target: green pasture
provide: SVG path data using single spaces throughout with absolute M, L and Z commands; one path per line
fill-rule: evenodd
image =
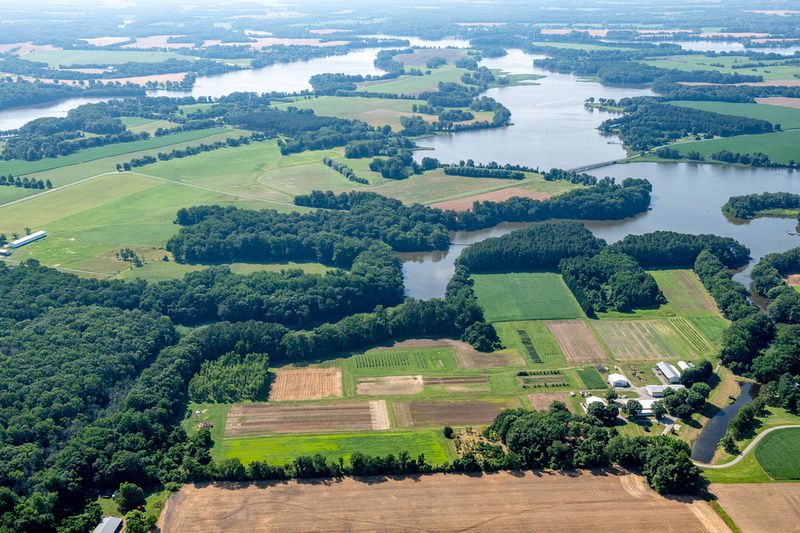
M 787 163 L 792 160 L 800 162 L 800 130 L 793 130 L 789 131 L 777 132 L 755 135 L 746 135 L 708 140 L 682 143 L 671 146 L 684 156 L 691 151 L 696 151 L 710 161 L 710 156 L 714 153 L 725 150 L 735 153 L 747 154 L 764 153 L 774 162 Z
M 491 322 L 496 322 L 541 319 L 561 319 L 580 318 L 584 316 L 573 296 L 558 274 L 550 273 L 508 273 L 504 274 L 473 274 L 475 293 L 479 303 L 483 308 L 486 319 Z
M 159 250 L 154 260 L 145 262 L 144 266 L 123 271 L 121 275 L 122 278 L 140 278 L 153 282 L 176 279 L 182 279 L 186 273 L 211 268 L 205 264 L 178 264 L 171 259 L 167 262 L 160 260 L 165 255 L 172 256 L 163 250 Z M 248 274 L 261 271 L 276 272 L 287 269 L 300 269 L 307 273 L 314 274 L 323 274 L 331 270 L 331 267 L 318 263 L 308 262 L 250 263 L 236 263 L 225 264 L 232 273 L 243 274 Z
M 730 322 L 721 317 L 688 317 L 687 320 L 700 332 L 709 340 L 716 344 L 720 343 L 722 336 L 729 326 Z
M 456 372 L 456 366 L 452 348 L 441 347 L 443 348 L 397 349 L 382 349 L 372 350 L 348 357 L 346 361 L 348 374 L 353 377 L 389 376 L 394 375 Z
M 440 464 L 450 460 L 443 438 L 438 431 L 406 431 L 408 432 L 335 434 L 327 435 L 297 435 L 217 440 L 211 455 L 217 459 L 238 457 L 245 465 L 255 460 L 266 461 L 274 466 L 292 462 L 299 456 L 312 456 L 320 454 L 331 462 L 343 456 L 347 461 L 351 454 L 357 451 L 374 456 L 385 456 L 392 453 L 396 458 L 401 450 L 406 450 L 413 459 L 424 453 L 426 463 Z
M 52 69 L 61 65 L 69 66 L 74 65 L 94 64 L 105 65 L 114 65 L 128 62 L 151 63 L 157 63 L 172 59 L 193 61 L 194 57 L 177 54 L 172 52 L 150 51 L 140 51 L 90 50 L 38 50 L 25 55 L 22 59 L 34 62 L 46 62 Z
M 162 128 L 166 129 L 178 126 L 179 124 L 165 120 L 157 120 L 143 119 L 139 117 L 126 117 L 121 120 L 128 128 L 128 130 L 134 133 L 147 132 L 155 132 L 158 128 Z
M 594 366 L 591 366 L 580 369 L 576 369 L 576 372 L 581 380 L 588 389 L 606 389 L 608 386 L 604 378 L 597 370 Z
M 788 428 L 777 430 L 765 436 L 756 447 L 754 454 L 758 463 L 771 478 L 777 480 L 800 480 L 800 428 Z
M 603 46 L 591 44 L 563 42 L 535 41 L 531 45 L 546 47 L 552 47 L 562 49 L 582 50 L 589 51 L 627 50 L 630 47 L 621 46 Z
M 710 101 L 706 102 L 694 101 L 673 101 L 668 103 L 673 105 L 717 113 L 764 120 L 773 124 L 780 124 L 783 130 L 800 128 L 800 110 L 783 106 L 753 103 L 738 103 Z
M 671 270 L 656 270 L 648 271 L 653 277 L 670 304 L 683 316 L 689 316 L 720 317 L 715 303 L 694 272 L 687 269 L 673 269 Z
M 750 453 L 736 465 L 727 468 L 719 469 L 702 468 L 703 476 L 711 483 L 770 483 L 771 480 L 758 463 L 755 458 L 753 453 Z
M 431 71 L 431 74 L 425 74 L 421 76 L 402 76 L 393 80 L 384 80 L 364 82 L 358 84 L 358 90 L 362 90 L 371 92 L 405 94 L 413 94 L 435 89 L 438 87 L 439 82 L 453 82 L 460 83 L 460 77 L 466 71 L 463 69 L 459 69 L 450 64 L 447 64 Z
M 786 64 L 784 60 L 771 60 L 763 61 L 765 67 L 739 68 L 731 68 L 735 65 L 740 64 L 758 63 L 745 57 L 737 56 L 722 57 L 724 56 L 710 57 L 700 54 L 689 54 L 680 56 L 670 56 L 666 58 L 653 59 L 644 61 L 642 63 L 660 68 L 692 71 L 707 70 L 730 74 L 753 75 L 763 76 L 764 80 L 792 80 L 795 73 L 800 73 L 800 67 Z M 711 63 L 722 66 L 712 66 Z
M 513 321 L 509 322 L 501 322 L 494 324 L 502 343 L 505 347 L 518 350 L 526 362 L 530 363 L 518 331 L 525 331 L 528 335 L 534 348 L 542 362 L 542 367 L 562 367 L 567 366 L 566 359 L 558 343 L 543 321 Z M 538 368 L 541 365 L 534 365 Z

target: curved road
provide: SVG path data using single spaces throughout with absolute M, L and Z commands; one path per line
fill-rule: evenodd
M 784 425 L 771 428 L 758 435 L 732 462 L 721 465 L 711 465 L 693 461 L 694 465 L 704 468 L 717 469 L 726 468 L 734 465 L 741 461 L 760 441 L 763 437 L 772 432 L 777 430 L 789 428 L 800 428 L 800 425 Z

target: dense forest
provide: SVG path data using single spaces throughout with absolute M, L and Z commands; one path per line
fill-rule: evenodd
M 751 194 L 747 195 L 730 197 L 728 201 L 721 208 L 723 213 L 730 216 L 745 219 L 754 219 L 759 212 L 776 209 L 796 209 L 800 208 L 800 195 L 786 192 L 771 193 L 766 192 L 761 194 Z

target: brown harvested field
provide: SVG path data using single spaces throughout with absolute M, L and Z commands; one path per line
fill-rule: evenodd
M 226 436 L 239 436 L 281 433 L 316 433 L 346 431 L 359 431 L 377 429 L 388 429 L 388 415 L 384 401 L 344 401 L 328 403 L 309 403 L 289 405 L 264 403 L 260 404 L 234 405 L 229 408 L 224 434 Z
M 411 395 L 420 393 L 423 389 L 423 379 L 421 375 L 411 375 L 407 376 L 395 376 L 368 378 L 362 378 L 358 379 L 357 388 L 357 395 Z
M 510 187 L 486 193 L 468 197 L 450 200 L 429 204 L 429 206 L 445 210 L 451 209 L 456 211 L 471 210 L 474 202 L 478 202 L 489 201 L 498 202 L 507 200 L 513 197 L 522 197 L 543 200 L 551 198 L 550 194 L 532 191 L 515 187 Z
M 443 386 L 446 392 L 470 392 L 489 391 L 490 389 L 488 376 L 459 376 L 455 377 L 428 377 L 424 378 L 424 385 Z
M 777 483 L 775 484 L 713 484 L 709 486 L 709 492 L 717 497 L 719 503 L 743 533 L 758 532 L 770 533 L 775 532 L 800 532 L 800 483 Z
M 488 475 L 455 475 L 445 474 L 252 483 L 188 484 L 170 497 L 158 523 L 161 533 L 243 533 L 311 531 L 392 532 L 426 531 L 433 532 L 479 531 L 528 532 L 616 531 L 625 532 L 725 532 L 730 531 L 705 501 L 689 498 L 663 498 L 648 487 L 642 477 L 621 469 L 597 469 L 576 471 L 499 472 Z
M 541 394 L 532 394 L 527 396 L 530 401 L 533 409 L 538 410 L 547 410 L 553 401 L 560 401 L 565 403 L 568 409 L 572 412 L 574 412 L 571 406 L 567 400 L 567 397 L 565 393 L 543 393 Z
M 438 48 L 436 49 L 418 49 L 414 54 L 398 54 L 393 57 L 394 60 L 408 67 L 425 67 L 427 61 L 434 57 L 441 57 L 445 59 L 447 63 L 452 64 L 458 59 L 464 57 L 460 49 L 442 49 Z
M 800 274 L 793 274 L 788 276 L 787 275 L 786 281 L 788 285 L 795 287 L 800 286 Z
M 271 387 L 269 401 L 275 401 L 314 400 L 333 397 L 343 397 L 341 368 L 308 368 L 308 369 L 288 370 L 277 371 L 275 379 Z
M 549 330 L 555 337 L 565 356 L 568 363 L 573 364 L 607 361 L 608 358 L 602 348 L 585 323 L 579 320 L 566 320 L 562 321 L 545 321 Z
M 755 101 L 760 104 L 774 105 L 779 106 L 787 107 L 796 109 L 800 109 L 800 98 L 780 97 L 766 97 L 764 98 L 755 98 Z
M 498 413 L 507 408 L 516 408 L 521 406 L 517 400 L 508 400 L 500 402 L 495 402 L 475 400 L 467 401 L 430 401 L 408 402 L 393 402 L 398 427 L 419 427 L 453 425 L 458 426 L 491 424 Z

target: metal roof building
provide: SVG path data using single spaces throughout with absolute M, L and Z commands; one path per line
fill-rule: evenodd
M 585 403 L 587 407 L 591 405 L 592 403 L 596 403 L 598 402 L 604 405 L 606 405 L 606 401 L 601 398 L 594 396 L 590 396 L 586 398 Z
M 690 367 L 686 362 L 682 361 L 678 361 L 677 363 L 678 369 L 679 367 L 681 371 L 684 371 L 690 369 Z
M 25 245 L 45 237 L 46 235 L 45 231 L 38 231 L 31 234 L 13 241 L 8 244 L 8 248 L 18 248 Z
M 667 379 L 669 383 L 677 383 L 680 378 L 680 373 L 673 365 L 663 362 L 659 362 L 656 366 L 664 375 Z
M 663 397 L 664 391 L 668 389 L 676 390 L 680 389 L 685 388 L 684 385 L 675 384 L 673 385 L 648 385 L 645 387 L 647 391 L 652 397 L 657 398 Z
M 615 387 L 628 387 L 629 383 L 627 379 L 624 375 L 618 373 L 614 373 L 609 375 L 607 381 L 610 384 Z
M 123 523 L 122 519 L 114 517 L 107 516 L 97 525 L 93 532 L 94 533 L 118 533 L 122 529 Z

